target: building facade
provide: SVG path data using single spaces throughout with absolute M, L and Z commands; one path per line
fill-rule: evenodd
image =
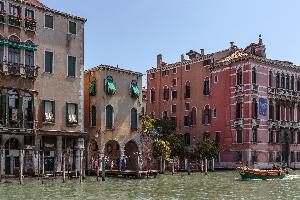
M 300 90 L 299 73 L 299 68 L 290 62 L 273 60 L 266 58 L 266 50 L 261 38 L 258 43 L 253 43 L 244 49 L 240 49 L 232 42 L 229 48 L 221 51 L 204 55 L 203 49 L 201 53 L 193 51 L 188 52 L 189 59 L 185 61 L 183 55 L 180 62 L 173 64 L 167 64 L 163 63 L 156 68 L 148 70 L 147 75 L 148 94 L 150 99 L 147 103 L 147 114 L 157 117 L 169 117 L 177 123 L 177 132 L 183 134 L 187 145 L 191 145 L 191 149 L 200 140 L 209 138 L 219 143 L 220 152 L 216 162 L 216 167 L 235 168 L 240 161 L 251 165 L 256 164 L 262 167 L 271 167 L 275 164 L 285 163 L 291 167 L 299 168 L 300 160 L 300 141 L 298 109 L 298 87 Z M 180 88 L 176 90 L 174 79 L 179 79 L 185 77 L 179 84 Z M 177 100 L 172 98 L 165 98 L 172 93 L 177 90 Z M 193 110 L 187 112 L 188 102 L 192 102 L 190 109 L 196 108 L 196 116 Z M 174 113 L 175 103 L 179 106 Z M 190 92 L 190 99 L 185 98 Z M 186 87 L 189 80 L 190 88 Z M 168 91 L 164 88 L 172 88 Z M 188 137 L 187 133 L 192 133 Z
M 1 77 L 0 85 L 1 89 L 1 146 L 3 150 L 1 160 L 3 173 L 7 175 L 17 174 L 20 163 L 20 156 L 24 157 L 24 173 L 35 175 L 46 172 L 61 172 L 63 152 L 67 152 L 67 167 L 71 170 L 79 169 L 79 149 L 83 147 L 84 128 L 83 123 L 83 78 L 84 70 L 83 66 L 84 28 L 85 19 L 80 18 L 48 8 L 37 0 L 20 1 L 16 0 L 5 0 L 0 2 L 0 59 L 1 65 L 0 69 Z M 18 154 L 23 149 L 23 155 Z
M 111 66 L 101 65 L 86 71 L 85 72 L 85 85 L 84 89 L 85 97 L 85 116 L 85 129 L 89 134 L 89 153 L 88 158 L 89 164 L 89 169 L 93 171 L 93 160 L 97 160 L 99 156 L 105 156 L 109 162 L 109 166 L 113 169 L 119 169 L 118 160 L 121 157 L 125 155 L 129 158 L 128 162 L 127 169 L 136 169 L 136 165 L 138 152 L 142 151 L 140 143 L 140 134 L 141 128 L 140 117 L 142 113 L 142 74 L 137 72 L 126 70 Z

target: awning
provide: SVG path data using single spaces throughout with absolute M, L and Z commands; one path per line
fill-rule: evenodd
M 133 96 L 138 97 L 139 97 L 140 91 L 136 83 L 132 83 L 131 85 L 132 91 Z
M 116 92 L 116 88 L 112 80 L 108 79 L 107 82 L 107 92 L 110 94 L 114 94 Z
M 19 43 L 13 42 L 6 40 L 0 40 L 0 45 L 5 46 L 7 46 L 16 48 L 25 49 L 31 51 L 37 51 L 37 47 L 32 45 L 28 45 L 24 43 Z

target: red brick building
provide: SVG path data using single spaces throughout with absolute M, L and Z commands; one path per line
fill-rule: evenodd
M 290 62 L 273 60 L 266 58 L 266 49 L 260 37 L 258 43 L 253 43 L 244 49 L 240 49 L 232 42 L 229 48 L 221 51 L 205 55 L 203 50 L 199 53 L 193 50 L 187 53 L 189 59 L 185 60 L 183 55 L 180 62 L 169 64 L 164 63 L 160 54 L 157 58 L 157 67 L 147 71 L 147 86 L 148 90 L 147 113 L 156 117 L 170 117 L 177 125 L 177 132 L 183 135 L 187 145 L 193 146 L 200 140 L 207 138 L 220 142 L 221 151 L 216 166 L 228 168 L 234 168 L 239 161 L 251 164 L 257 164 L 261 167 L 272 167 L 274 163 L 286 163 L 291 167 L 300 168 L 300 132 L 298 133 L 300 126 L 300 114 L 298 104 L 300 96 L 300 69 Z

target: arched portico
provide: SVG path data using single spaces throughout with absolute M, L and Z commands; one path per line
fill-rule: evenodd
M 119 169 L 118 163 L 119 163 L 118 161 L 121 155 L 120 146 L 118 142 L 114 140 L 109 140 L 105 145 L 104 153 L 106 158 L 106 169 L 111 169 L 115 170 Z
M 124 152 L 125 154 L 128 158 L 126 166 L 127 171 L 128 170 L 137 170 L 137 161 L 139 150 L 138 146 L 136 142 L 132 140 L 131 140 L 125 144 L 125 149 L 124 147 L 125 152 Z

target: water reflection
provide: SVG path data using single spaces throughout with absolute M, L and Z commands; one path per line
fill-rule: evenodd
M 35 179 L 25 179 L 24 185 L 20 186 L 17 180 L 8 180 L 12 183 L 1 183 L 0 186 L 1 199 L 68 199 L 84 199 L 88 200 L 93 199 L 141 199 L 139 200 L 170 199 L 300 199 L 299 189 L 300 185 L 300 173 L 295 174 L 281 180 L 269 180 L 241 181 L 237 172 L 215 172 L 206 176 L 199 173 L 195 173 L 189 176 L 185 173 L 177 174 L 173 176 L 160 176 L 155 179 L 141 179 L 143 180 L 109 178 L 104 182 L 97 182 L 95 177 L 88 177 L 85 183 L 80 184 L 78 180 L 68 180 L 64 185 L 60 179 L 54 180 L 47 180 L 43 184 Z

